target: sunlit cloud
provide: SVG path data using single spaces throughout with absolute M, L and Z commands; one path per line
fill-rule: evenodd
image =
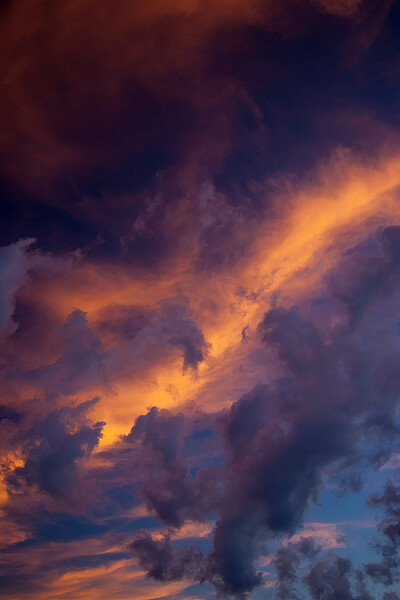
M 0 134 L 2 217 L 0 244 L 0 597 L 9 600 L 208 600 L 219 596 L 257 600 L 266 594 L 278 600 L 395 600 L 400 577 L 399 540 L 400 172 L 398 3 L 389 0 L 177 1 L 123 2 L 67 0 L 13 0 L 0 7 L 0 60 L 4 73 Z

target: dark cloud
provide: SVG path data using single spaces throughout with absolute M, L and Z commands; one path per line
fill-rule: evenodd
M 10 334 L 17 328 L 17 324 L 12 319 L 15 307 L 15 295 L 18 289 L 27 281 L 28 271 L 31 265 L 26 250 L 35 240 L 33 238 L 21 240 L 0 249 L 0 276 L 1 284 L 0 307 L 0 335 Z
M 66 395 L 74 395 L 87 384 L 100 380 L 105 380 L 105 365 L 106 353 L 100 340 L 88 325 L 86 314 L 80 310 L 74 310 L 67 318 L 62 328 L 62 334 L 65 351 L 53 364 L 43 365 L 25 375 L 26 379 L 41 385 L 46 389 L 46 393 L 54 398 L 61 394 Z
M 58 409 L 50 413 L 22 435 L 22 450 L 25 462 L 23 467 L 17 467 L 9 477 L 9 482 L 18 490 L 23 481 L 29 486 L 34 485 L 54 497 L 63 498 L 74 495 L 78 477 L 80 464 L 90 456 L 99 441 L 104 423 L 99 422 L 94 424 L 87 423 L 84 414 L 97 400 L 81 404 L 75 408 Z
M 295 550 L 289 547 L 290 548 L 283 548 L 278 551 L 275 561 L 275 565 L 279 584 L 277 592 L 277 596 L 279 599 L 290 598 L 297 599 L 298 597 L 296 593 L 292 587 L 297 578 L 297 572 L 300 561 L 300 558 Z
M 214 537 L 213 563 L 217 573 L 221 574 L 225 591 L 231 593 L 244 593 L 261 583 L 261 577 L 252 569 L 255 559 L 262 553 L 267 537 L 286 533 L 293 533 L 301 523 L 308 508 L 316 499 L 322 483 L 321 476 L 322 470 L 331 464 L 341 462 L 345 464 L 352 452 L 352 428 L 346 425 L 345 421 L 315 419 L 315 416 L 296 422 L 292 430 L 289 424 L 273 422 L 267 423 L 268 405 L 276 403 L 276 398 L 265 393 L 260 404 L 259 388 L 253 394 L 253 403 L 249 403 L 249 395 L 243 399 L 247 405 L 246 417 L 257 424 L 255 431 L 238 437 L 238 447 L 233 436 L 227 450 L 232 457 L 227 466 L 226 475 L 225 499 L 221 513 L 221 519 L 217 522 Z M 232 426 L 240 399 L 224 417 L 228 430 Z M 237 451 L 243 443 L 243 452 Z M 242 427 L 246 433 L 246 421 Z
M 183 578 L 194 579 L 201 578 L 200 572 L 204 561 L 204 557 L 200 549 L 192 546 L 184 550 L 178 547 L 172 546 L 169 536 L 165 536 L 160 540 L 154 540 L 152 536 L 149 532 L 143 530 L 139 532 L 131 546 L 138 557 L 141 565 L 148 573 L 149 576 L 159 581 L 165 581 L 178 580 Z
M 398 600 L 399 596 L 396 593 L 392 592 L 385 592 L 383 596 L 383 600 Z
M 318 600 L 373 600 L 373 597 L 366 587 L 364 574 L 360 569 L 356 570 L 349 559 L 333 555 L 326 559 L 321 560 L 315 563 L 308 574 L 304 579 L 310 593 L 311 598 Z
M 268 535 L 293 531 L 300 524 L 306 509 L 320 485 L 319 470 L 331 462 L 346 458 L 351 449 L 349 429 L 338 438 L 336 427 L 330 421 L 324 428 L 320 422 L 302 423 L 298 431 L 286 436 L 278 430 L 274 429 L 265 417 L 268 396 L 265 388 L 257 388 L 254 393 L 243 398 L 246 409 L 242 416 L 239 400 L 228 413 L 219 417 L 225 425 L 233 450 L 232 462 L 228 464 L 223 479 L 224 496 L 216 503 L 203 503 L 204 517 L 213 509 L 220 509 L 221 518 L 217 522 L 214 532 L 213 549 L 207 557 L 203 573 L 222 593 L 242 594 L 261 584 L 261 574 L 253 570 L 254 561 L 262 553 Z M 161 519 L 168 524 L 179 525 L 184 521 L 172 520 L 171 514 L 161 511 L 160 500 L 169 499 L 168 507 L 178 505 L 183 517 L 193 518 L 193 490 L 196 482 L 190 482 L 188 490 L 184 479 L 177 480 L 177 472 L 187 473 L 180 464 L 176 464 L 176 445 L 178 437 L 173 431 L 184 419 L 168 415 L 168 423 L 161 423 L 155 429 L 153 421 L 158 412 L 154 410 L 151 418 L 138 421 L 138 434 L 143 436 L 157 450 L 168 472 L 166 482 L 156 478 L 151 483 L 152 497 L 144 486 L 144 492 Z M 243 423 L 242 435 L 233 435 L 235 417 Z M 210 473 L 202 471 L 205 479 L 210 485 Z M 151 438 L 144 426 L 151 424 Z M 157 482 L 157 493 L 152 492 Z M 243 443 L 243 452 L 238 451 Z
M 356 465 L 373 466 L 382 464 L 385 447 L 398 433 L 396 422 L 398 387 L 396 368 L 400 358 L 398 351 L 397 311 L 387 314 L 383 307 L 382 319 L 376 321 L 377 308 L 389 293 L 393 307 L 400 290 L 395 275 L 398 268 L 396 249 L 398 228 L 378 232 L 376 251 L 372 257 L 356 250 L 326 277 L 326 295 L 289 308 L 271 308 L 258 327 L 261 341 L 275 351 L 283 373 L 273 385 L 256 387 L 215 418 L 225 444 L 226 466 L 223 475 L 223 497 L 218 506 L 219 517 L 214 530 L 213 547 L 206 560 L 206 576 L 222 593 L 244 594 L 262 583 L 262 577 L 254 568 L 255 561 L 264 551 L 268 538 L 294 532 L 301 524 L 308 510 L 316 500 L 323 486 L 323 478 L 341 471 L 342 477 Z M 182 517 L 171 519 L 170 524 L 178 525 L 183 522 L 186 502 L 192 502 L 178 473 L 186 474 L 185 466 L 178 459 L 179 436 L 176 431 L 183 427 L 183 417 L 159 413 L 154 409 L 147 416 L 139 419 L 130 436 L 139 436 L 156 451 L 167 473 L 168 493 L 160 490 L 149 503 L 155 507 L 160 498 L 176 499 L 176 488 L 181 491 L 179 505 Z M 322 561 L 310 576 L 310 590 L 318 598 L 318 578 L 337 580 L 337 594 L 344 598 L 351 598 L 349 578 L 350 565 L 339 558 L 333 566 Z M 386 533 L 396 534 L 393 523 Z M 160 485 L 156 478 L 149 488 Z M 164 513 L 162 520 L 166 522 L 171 518 Z M 374 448 L 373 452 L 366 451 L 366 447 Z
M 141 440 L 145 446 L 150 446 L 156 453 L 160 455 L 163 466 L 167 468 L 176 462 L 179 442 L 182 441 L 182 433 L 184 418 L 183 414 L 174 415 L 166 410 L 160 410 L 154 407 L 145 415 L 139 416 L 135 424 L 130 433 L 127 437 L 127 441 Z
M 400 581 L 400 558 L 399 554 L 400 546 L 400 486 L 394 482 L 388 481 L 382 494 L 378 493 L 371 495 L 368 501 L 370 505 L 384 514 L 384 518 L 379 524 L 378 528 L 383 538 L 376 543 L 375 547 L 382 556 L 382 560 L 379 562 L 369 563 L 365 565 L 365 571 L 373 580 L 386 586 L 390 586 Z
M 139 417 L 126 440 L 127 444 L 136 443 L 142 463 L 140 471 L 141 485 L 140 495 L 163 523 L 169 526 L 180 527 L 186 519 L 204 521 L 211 512 L 216 510 L 221 497 L 221 475 L 219 467 L 207 468 L 196 468 L 194 476 L 187 464 L 187 454 L 184 459 L 184 450 L 190 450 L 185 441 L 188 426 L 183 414 L 174 415 L 168 411 L 152 408 L 147 414 Z
M 16 574 L 0 574 L 0 597 L 8 598 L 10 594 L 27 595 L 42 590 L 44 579 L 42 574 L 34 573 L 24 573 L 23 577 L 15 573 Z
M 312 598 L 316 600 L 320 599 L 329 600 L 353 600 L 353 595 L 351 589 L 351 582 L 349 577 L 352 569 L 351 561 L 337 556 L 332 563 L 326 560 L 319 561 L 314 565 L 306 578 L 306 582 Z
M 382 584 L 385 586 L 390 586 L 394 584 L 396 580 L 396 572 L 398 572 L 398 564 L 396 560 L 391 557 L 385 557 L 381 562 L 369 563 L 365 565 L 365 571 L 368 576 L 375 582 Z
M 153 269 L 195 240 L 201 222 L 198 267 L 205 269 L 229 265 L 246 253 L 246 233 L 255 221 L 265 216 L 260 183 L 268 176 L 287 170 L 303 172 L 321 156 L 321 147 L 327 154 L 340 145 L 351 148 L 362 144 L 372 151 L 388 137 L 388 131 L 378 119 L 396 121 L 394 87 L 385 75 L 388 62 L 395 63 L 400 52 L 394 36 L 390 56 L 381 57 L 380 52 L 355 74 L 348 62 L 359 62 L 379 35 L 393 1 L 309 0 L 285 0 L 279 3 L 225 0 L 217 4 L 204 0 L 186 9 L 173 0 L 146 7 L 124 0 L 117 14 L 111 2 L 105 0 L 100 11 L 96 2 L 75 3 L 65 0 L 50 8 L 47 0 L 12 2 L 1 15 L 1 64 L 5 73 L 1 153 L 3 162 L 0 185 L 4 191 L 3 215 L 8 224 L 2 234 L 5 244 L 15 240 L 15 235 L 35 230 L 42 246 L 57 252 L 93 243 L 100 231 L 104 243 L 94 248 L 92 254 L 110 260 L 124 260 Z M 209 210 L 198 209 L 204 200 L 202 183 L 212 181 L 217 192 L 209 201 Z M 384 99 L 377 98 L 376 87 L 385 88 Z M 373 85 L 379 76 L 381 86 Z
M 18 423 L 20 420 L 22 415 L 21 414 L 10 407 L 2 405 L 0 405 L 0 422 L 4 420 L 6 420 L 10 421 L 14 423 Z
M 278 580 L 277 597 L 282 600 L 289 599 L 297 600 L 299 597 L 296 590 L 298 587 L 298 573 L 302 560 L 307 559 L 314 560 L 322 548 L 316 546 L 313 538 L 303 538 L 296 544 L 291 543 L 284 547 L 280 548 L 276 554 L 274 563 L 276 570 Z

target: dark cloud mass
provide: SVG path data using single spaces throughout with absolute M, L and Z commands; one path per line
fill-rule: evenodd
M 25 465 L 14 470 L 10 480 L 18 488 L 22 479 L 29 485 L 35 485 L 54 497 L 70 494 L 77 482 L 79 464 L 84 459 L 89 457 L 98 443 L 104 423 L 99 422 L 94 424 L 85 423 L 85 419 L 81 420 L 85 410 L 95 403 L 97 399 L 92 402 L 85 403 L 71 409 L 67 408 L 61 409 L 51 412 L 43 419 L 39 421 L 23 435 L 23 452 L 25 456 Z
M 185 550 L 173 548 L 168 536 L 159 541 L 154 541 L 150 533 L 143 531 L 138 533 L 132 545 L 132 548 L 138 556 L 143 568 L 147 570 L 150 577 L 160 581 L 166 581 L 187 578 L 197 578 L 204 561 L 204 557 L 198 548 L 190 547 Z
M 234 598 L 292 600 L 397 600 L 400 580 L 399 400 L 400 396 L 400 134 L 399 130 L 400 10 L 399 0 L 120 0 L 11 0 L 0 3 L 1 126 L 0 135 L 0 596 L 6 600 L 125 600 Z
M 216 417 L 225 444 L 226 458 L 223 495 L 219 509 L 220 515 L 214 531 L 213 548 L 207 559 L 212 581 L 226 593 L 245 593 L 261 583 L 261 574 L 254 570 L 255 559 L 261 554 L 268 538 L 285 533 L 294 533 L 322 489 L 324 478 L 332 472 L 360 465 L 379 466 L 384 459 L 387 442 L 397 437 L 396 413 L 398 404 L 397 386 L 393 381 L 392 365 L 398 362 L 398 342 L 397 315 L 385 316 L 371 326 L 371 310 L 377 319 L 375 303 L 384 288 L 394 299 L 399 292 L 397 279 L 394 275 L 398 268 L 395 251 L 397 230 L 391 228 L 378 234 L 376 248 L 383 248 L 382 256 L 361 262 L 363 257 L 354 252 L 326 277 L 325 296 L 310 299 L 290 309 L 272 308 L 258 326 L 261 342 L 275 349 L 284 372 L 272 386 L 258 386 Z M 182 426 L 183 415 L 155 423 L 156 412 L 154 408 L 146 417 L 140 417 L 134 429 L 159 452 L 166 469 L 176 459 L 177 428 Z M 315 597 L 322 597 L 316 580 L 320 577 L 337 578 L 323 560 L 310 575 L 309 586 Z M 347 563 L 338 559 L 335 569 L 341 573 L 338 594 L 350 598 Z M 385 347 L 385 355 L 377 360 L 375 347 L 367 342 L 371 335 Z M 375 568 L 370 565 L 366 571 L 389 585 L 394 582 Z M 353 305 L 364 289 L 363 310 L 357 309 L 357 320 L 353 316 Z M 362 275 L 355 290 L 351 267 L 356 265 Z M 396 536 L 395 524 L 385 530 L 386 535 Z M 371 279 L 380 281 L 380 288 L 369 288 Z M 168 518 L 160 517 L 168 524 Z
M 210 512 L 216 509 L 220 500 L 220 470 L 216 467 L 207 469 L 201 468 L 196 468 L 196 476 L 192 476 L 186 463 L 183 458 L 185 447 L 185 439 L 184 434 L 187 426 L 184 422 L 184 414 L 171 415 L 168 411 L 159 411 L 155 406 L 145 415 L 140 416 L 126 439 L 128 443 L 140 443 L 139 452 L 143 452 L 143 461 L 146 466 L 143 475 L 141 495 L 151 509 L 155 511 L 160 520 L 168 526 L 180 527 L 187 518 L 199 521 L 206 519 Z

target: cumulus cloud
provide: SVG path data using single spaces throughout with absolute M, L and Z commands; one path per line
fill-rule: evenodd
M 377 493 L 370 496 L 369 500 L 369 504 L 376 509 L 384 513 L 384 518 L 379 524 L 378 529 L 382 537 L 376 544 L 376 548 L 382 556 L 381 562 L 372 562 L 365 565 L 365 571 L 373 581 L 378 582 L 386 586 L 390 586 L 400 581 L 400 560 L 399 556 L 400 542 L 400 487 L 399 483 L 388 480 L 383 493 Z
M 316 563 L 312 568 L 306 580 L 312 599 L 326 598 L 328 600 L 332 600 L 337 598 L 343 600 L 352 600 L 353 596 L 351 590 L 351 584 L 349 576 L 352 568 L 351 561 L 347 559 L 336 557 L 333 563 L 324 560 Z
M 173 527 L 181 527 L 186 520 L 203 521 L 217 507 L 221 497 L 220 471 L 218 467 L 210 468 L 196 468 L 194 477 L 187 465 L 187 459 L 190 449 L 187 444 L 191 422 L 187 425 L 183 414 L 173 415 L 169 411 L 153 408 L 145 415 L 139 417 L 129 435 L 125 438 L 127 443 L 139 444 L 138 450 L 142 457 L 142 487 L 140 494 L 147 504 L 164 524 Z
M 192 546 L 185 550 L 172 546 L 169 536 L 165 536 L 162 540 L 154 540 L 151 534 L 144 530 L 139 532 L 131 546 L 137 555 L 139 559 L 141 566 L 147 571 L 149 576 L 160 581 L 165 581 L 178 580 L 183 578 L 194 579 L 199 578 L 200 570 L 204 562 L 204 557 L 200 549 Z
M 89 458 L 91 454 L 98 444 L 104 423 L 98 422 L 93 424 L 86 421 L 85 414 L 99 399 L 95 399 L 72 408 L 61 408 L 49 413 L 45 418 L 39 420 L 28 430 L 20 434 L 21 453 L 24 458 L 24 466 L 15 468 L 7 479 L 17 492 L 23 482 L 30 486 L 36 486 L 41 490 L 56 498 L 62 498 L 73 496 L 78 481 L 79 469 L 84 460 Z
M 219 516 L 213 534 L 213 547 L 206 559 L 208 579 L 223 593 L 242 595 L 262 583 L 261 574 L 255 570 L 256 558 L 262 554 L 268 538 L 294 533 L 317 498 L 328 475 L 359 465 L 379 466 L 384 461 L 386 444 L 398 435 L 396 420 L 398 389 L 396 366 L 399 361 L 396 300 L 400 292 L 397 281 L 399 228 L 389 228 L 378 232 L 372 257 L 354 249 L 325 279 L 325 294 L 288 308 L 275 307 L 267 312 L 259 326 L 260 341 L 274 350 L 282 373 L 273 385 L 256 387 L 215 418 L 224 441 L 225 465 L 223 476 L 223 496 L 218 507 Z M 178 436 L 172 431 L 183 426 L 183 416 L 157 420 L 156 411 L 137 422 L 137 434 L 154 447 L 167 468 L 177 470 L 176 457 Z M 310 592 L 318 597 L 318 577 L 335 580 L 343 597 L 350 597 L 349 564 L 338 559 L 334 566 L 322 562 L 310 576 Z M 388 294 L 393 311 L 387 311 Z
M 291 544 L 278 550 L 274 562 L 278 579 L 277 597 L 282 600 L 291 598 L 295 600 L 299 597 L 295 590 L 298 586 L 298 573 L 301 562 L 305 558 L 314 560 L 318 554 L 321 548 L 316 546 L 313 539 L 309 538 L 301 538 L 299 542 L 295 544 Z

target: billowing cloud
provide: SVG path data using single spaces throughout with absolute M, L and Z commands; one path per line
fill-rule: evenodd
M 89 458 L 99 441 L 103 424 L 99 422 L 94 424 L 85 423 L 84 413 L 97 399 L 93 401 L 79 405 L 75 408 L 63 408 L 49 413 L 46 418 L 37 422 L 23 435 L 22 444 L 22 451 L 25 461 L 23 467 L 17 467 L 10 476 L 10 480 L 18 491 L 22 480 L 27 484 L 37 486 L 52 496 L 59 497 L 71 494 L 76 486 L 80 463 L 85 459 Z
M 382 494 L 375 493 L 369 498 L 369 502 L 373 507 L 383 509 L 385 517 L 379 525 L 379 530 L 383 537 L 383 541 L 377 542 L 377 548 L 383 556 L 381 562 L 368 563 L 365 568 L 368 575 L 375 581 L 387 585 L 392 585 L 400 580 L 400 564 L 399 557 L 400 535 L 400 488 L 395 482 L 389 481 L 386 485 Z
M 379 465 L 384 460 L 386 443 L 397 436 L 396 413 L 398 409 L 396 375 L 391 366 L 397 364 L 397 313 L 386 314 L 382 293 L 390 293 L 391 302 L 397 295 L 397 228 L 387 228 L 377 234 L 376 241 L 371 240 L 371 251 L 366 254 L 362 249 L 353 249 L 333 271 L 325 276 L 325 295 L 310 298 L 289 309 L 276 307 L 267 312 L 259 327 L 260 341 L 274 349 L 282 372 L 273 385 L 257 387 L 216 417 L 223 437 L 226 455 L 226 468 L 223 477 L 223 497 L 218 508 L 220 516 L 214 531 L 213 548 L 207 558 L 207 576 L 225 593 L 242 594 L 261 584 L 261 574 L 254 570 L 255 559 L 261 554 L 268 538 L 295 531 L 318 496 L 328 474 L 361 464 Z M 136 427 L 148 425 L 141 435 L 157 449 L 166 468 L 175 461 L 178 436 L 175 430 L 184 417 L 172 417 L 160 428 L 150 412 L 145 421 L 138 420 Z M 375 346 L 367 343 L 370 335 L 386 349 L 377 362 Z M 378 319 L 377 305 L 383 308 L 382 318 Z M 162 520 L 168 524 L 168 518 L 159 513 Z M 373 452 L 364 451 L 369 444 Z M 352 272 L 357 266 L 357 278 Z
M 217 507 L 220 500 L 221 492 L 220 473 L 217 467 L 209 469 L 196 467 L 196 475 L 192 475 L 183 457 L 185 450 L 186 456 L 190 456 L 190 438 L 197 434 L 189 430 L 185 436 L 184 414 L 173 415 L 166 411 L 158 411 L 155 407 L 146 415 L 140 416 L 126 439 L 128 443 L 140 442 L 144 465 L 141 495 L 148 505 L 157 515 L 162 522 L 173 527 L 181 527 L 187 519 L 202 521 Z
M 45 600 L 208 600 L 218 597 L 324 600 L 397 600 L 399 573 L 399 493 L 395 458 L 399 451 L 400 255 L 399 4 L 390 0 L 181 0 L 121 1 L 117 7 L 109 0 L 11 0 L 0 5 L 0 63 L 4 74 L 1 98 L 0 151 L 1 230 L 0 235 L 0 597 Z
M 199 570 L 203 564 L 204 558 L 199 548 L 191 547 L 185 550 L 178 549 L 174 549 L 171 545 L 170 539 L 166 536 L 163 540 L 153 540 L 152 535 L 145 531 L 138 533 L 132 545 L 132 549 L 136 552 L 143 567 L 153 579 L 163 581 L 178 580 L 184 578 L 196 578 L 199 574 Z

